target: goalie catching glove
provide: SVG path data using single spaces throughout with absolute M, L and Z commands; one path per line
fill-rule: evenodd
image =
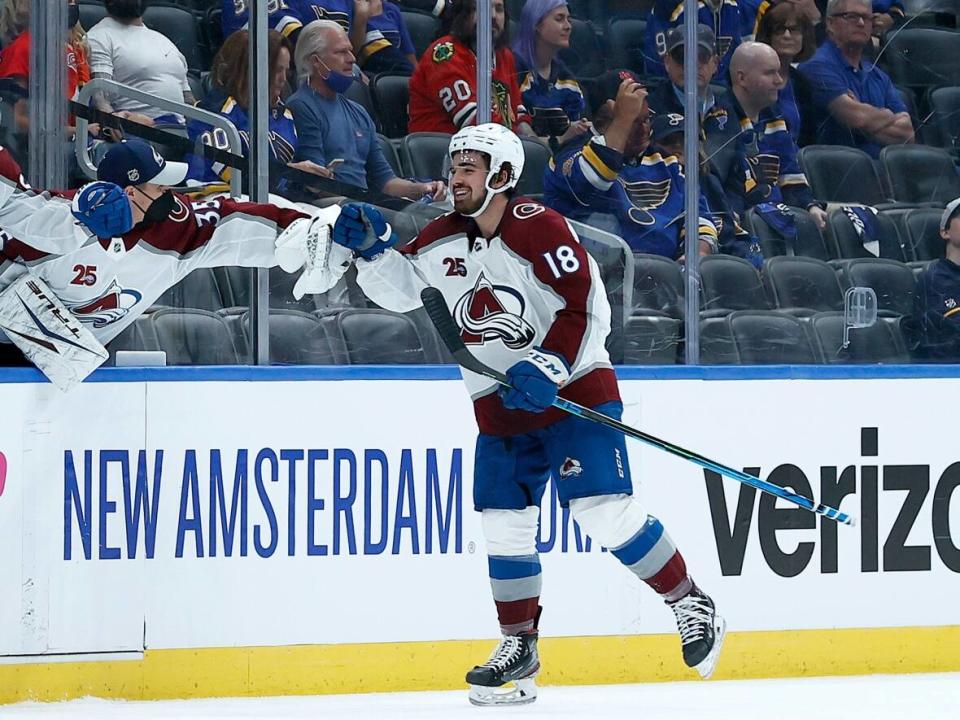
M 347 203 L 342 206 L 340 215 L 334 226 L 333 235 L 334 243 L 352 250 L 357 256 L 366 260 L 372 260 L 397 243 L 397 237 L 379 209 L 367 203 Z
M 332 227 L 341 211 L 336 205 L 318 210 L 312 218 L 302 218 L 293 222 L 277 237 L 275 255 L 276 262 L 285 272 L 292 273 L 304 269 L 294 286 L 293 295 L 298 301 L 306 294 L 317 294 L 326 292 L 341 279 L 353 256 L 348 250 L 331 242 Z

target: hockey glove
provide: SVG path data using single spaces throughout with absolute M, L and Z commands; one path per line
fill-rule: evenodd
M 352 253 L 345 248 L 332 244 L 330 238 L 332 226 L 338 215 L 340 209 L 334 206 L 317 210 L 312 218 L 302 218 L 294 221 L 277 237 L 275 255 L 277 263 L 284 271 L 291 273 L 304 269 L 293 288 L 294 299 L 300 300 L 305 294 L 316 294 L 326 292 L 338 282 L 346 270 L 352 258 Z
M 379 209 L 367 203 L 348 203 L 343 205 L 333 231 L 333 241 L 352 250 L 357 256 L 370 261 L 397 243 L 397 238 L 391 227 L 386 221 Z
M 121 236 L 130 230 L 134 225 L 130 200 L 122 189 L 117 184 L 101 181 L 95 181 L 83 185 L 73 198 L 71 209 L 73 216 L 98 237 L 107 238 Z
M 553 405 L 559 389 L 569 378 L 569 369 L 565 361 L 558 355 L 534 347 L 526 357 L 509 368 L 506 373 L 507 379 L 511 387 L 501 387 L 499 391 L 503 404 L 507 409 L 541 413 Z

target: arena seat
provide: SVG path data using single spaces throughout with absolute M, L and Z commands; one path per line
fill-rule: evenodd
M 444 171 L 447 164 L 446 160 L 451 136 L 445 133 L 434 133 L 412 133 L 402 137 L 400 149 L 400 154 L 403 164 L 412 176 L 421 180 L 434 180 L 444 178 Z
M 771 304 L 766 295 L 759 273 L 749 261 L 735 256 L 718 254 L 704 257 L 700 259 L 700 268 L 702 295 L 702 309 L 706 311 L 729 311 L 749 309 L 771 309 Z
M 403 168 L 397 148 L 388 138 L 377 132 L 377 139 L 380 149 L 391 168 L 397 177 L 402 177 L 406 174 Z
M 192 13 L 183 8 L 169 5 L 159 5 L 147 4 L 143 17 L 144 25 L 164 35 L 175 44 L 185 58 L 189 69 L 198 72 L 209 68 L 204 67 L 202 50 L 197 25 L 197 21 Z
M 883 59 L 892 79 L 896 84 L 911 87 L 924 87 L 954 85 L 960 84 L 960 67 L 955 59 L 960 56 L 960 34 L 951 31 L 929 28 L 902 28 L 886 37 Z
M 761 214 L 753 207 L 748 211 L 747 218 L 750 228 L 760 241 L 762 251 L 765 258 L 783 255 L 793 255 L 825 260 L 838 258 L 838 252 L 831 237 L 821 231 L 812 217 L 806 210 L 796 207 L 790 207 L 795 219 L 796 238 L 788 239 L 772 228 L 763 219 Z
M 559 58 L 571 71 L 576 76 L 590 76 L 601 73 L 605 70 L 603 47 L 592 23 L 583 19 L 571 18 L 571 33 L 568 48 L 562 49 L 559 53 Z
M 430 44 L 436 39 L 440 26 L 439 20 L 430 14 L 404 9 L 401 13 L 413 43 L 416 56 L 418 60 Z
M 780 364 L 803 364 L 816 363 L 818 359 L 804 329 L 802 321 L 792 316 L 774 311 L 737 311 L 727 317 L 741 363 L 753 365 Z
M 803 309 L 816 311 L 839 310 L 843 309 L 843 293 L 839 281 L 833 268 L 825 262 L 811 258 L 795 257 L 773 257 L 766 262 L 766 274 L 777 309 Z
M 683 317 L 684 281 L 680 267 L 676 262 L 662 256 L 636 253 L 632 256 L 634 260 L 634 275 L 631 307 L 628 314 L 641 315 L 660 313 L 672 317 L 679 318 Z
M 730 326 L 725 315 L 717 317 L 700 317 L 700 363 L 707 365 L 719 365 L 740 364 L 740 359 Z
M 828 232 L 839 250 L 839 257 L 845 259 L 878 257 L 874 253 L 867 249 L 853 222 L 843 209 L 835 209 L 829 213 L 827 222 Z M 880 256 L 902 262 L 907 262 L 913 259 L 910 255 L 910 249 L 904 242 L 893 218 L 883 212 L 876 217 L 876 249 Z
M 679 319 L 662 316 L 643 315 L 627 317 L 624 334 L 624 365 L 661 365 L 666 364 L 671 365 L 676 363 L 678 347 L 683 324 Z
M 524 167 L 516 189 L 517 194 L 529 196 L 533 195 L 540 196 L 543 192 L 543 179 L 545 171 L 551 158 L 551 153 L 548 147 L 538 140 L 530 138 L 521 138 L 524 151 Z
M 379 74 L 373 78 L 369 87 L 376 113 L 374 119 L 380 132 L 389 138 L 402 138 L 407 134 L 409 121 L 409 102 L 410 98 L 409 87 L 410 77 L 405 75 Z
M 620 17 L 609 18 L 605 27 L 604 36 L 608 51 L 608 67 L 629 69 L 638 74 L 643 74 L 645 70 L 644 51 L 644 43 L 646 35 L 646 22 L 640 18 Z
M 231 330 L 225 321 L 215 313 L 197 309 L 177 309 L 170 308 L 157 310 L 150 315 L 151 323 L 156 333 L 159 349 L 167 352 L 167 365 L 221 365 L 238 364 L 239 358 L 232 337 Z
M 919 145 L 886 146 L 880 153 L 881 164 L 895 200 L 906 203 L 926 203 L 931 202 L 943 205 L 960 195 L 960 180 L 952 156 L 944 149 Z
M 338 341 L 348 364 L 420 364 L 426 362 L 425 351 L 414 321 L 401 314 L 379 309 L 347 309 L 326 320 L 327 331 L 333 330 L 331 337 L 335 348 Z
M 890 202 L 884 190 L 876 167 L 869 155 L 855 148 L 831 145 L 810 145 L 801 149 L 799 155 L 800 162 L 815 197 L 823 202 L 836 203 L 855 203 L 875 206 Z
M 314 315 L 306 312 L 273 308 L 269 312 L 269 347 L 270 363 L 276 365 L 327 365 L 339 363 L 341 359 L 335 352 L 321 320 Z M 239 322 L 244 333 L 248 347 L 252 346 L 250 315 L 249 311 L 240 317 Z
M 878 258 L 855 259 L 843 265 L 843 272 L 848 280 L 848 285 L 872 288 L 876 292 L 878 309 L 901 315 L 910 315 L 913 311 L 913 306 L 916 289 L 913 273 L 910 267 L 894 260 Z
M 214 272 L 208 268 L 198 268 L 162 294 L 154 304 L 167 307 L 180 308 L 192 308 L 216 311 L 230 304 L 224 301 L 224 296 Z
M 846 348 L 842 347 L 844 331 L 844 315 L 839 312 L 816 313 L 809 322 L 818 350 L 826 363 L 831 364 L 858 363 L 862 364 L 891 363 L 910 363 L 910 358 L 899 330 L 898 324 L 887 322 L 881 320 L 869 327 L 851 329 L 848 334 L 849 344 Z
M 953 152 L 960 150 L 960 87 L 956 86 L 933 88 L 928 94 L 928 104 L 931 115 L 927 127 L 934 131 L 926 133 L 929 138 L 932 133 L 937 145 Z
M 910 210 L 903 219 L 906 235 L 906 240 L 911 249 L 914 260 L 919 261 L 935 260 L 945 256 L 945 241 L 940 237 L 939 228 L 942 213 L 941 209 L 929 208 Z

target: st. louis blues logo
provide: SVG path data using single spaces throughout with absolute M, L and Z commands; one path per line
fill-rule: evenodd
M 99 297 L 91 301 L 67 305 L 71 311 L 80 321 L 92 324 L 94 328 L 101 328 L 116 322 L 122 318 L 141 301 L 142 297 L 141 293 L 135 290 L 123 288 L 114 280 L 108 289 Z
M 632 206 L 628 211 L 628 215 L 634 223 L 644 226 L 653 225 L 656 221 L 648 209 L 655 209 L 663 205 L 669 195 L 671 188 L 671 177 L 661 181 L 644 181 L 628 182 L 620 180 Z
M 510 287 L 490 284 L 481 272 L 472 289 L 461 297 L 455 305 L 453 315 L 462 329 L 461 336 L 465 344 L 481 345 L 489 341 L 501 340 L 506 347 L 514 350 L 521 349 L 531 344 L 535 336 L 535 330 L 523 317 L 525 306 L 523 298 L 517 291 Z

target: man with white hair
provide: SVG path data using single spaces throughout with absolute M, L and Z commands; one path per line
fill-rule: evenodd
M 441 200 L 447 192 L 443 181 L 415 182 L 396 177 L 378 145 L 374 123 L 364 108 L 343 95 L 354 81 L 354 56 L 350 39 L 340 25 L 330 20 L 317 20 L 306 25 L 300 33 L 295 52 L 295 62 L 301 85 L 286 103 L 293 114 L 299 142 L 295 160 L 309 160 L 325 169 L 327 176 L 352 185 L 415 201 L 429 195 L 434 200 Z
M 763 203 L 785 204 L 807 209 L 819 227 L 824 229 L 827 216 L 823 205 L 815 200 L 797 157 L 798 151 L 778 102 L 779 91 L 784 85 L 779 56 L 773 48 L 766 44 L 750 41 L 740 45 L 733 54 L 730 65 L 730 77 L 734 106 L 738 115 L 743 161 L 745 165 L 736 176 L 743 185 L 730 196 L 744 198 L 747 206 Z M 742 212 L 746 207 L 736 209 Z
M 863 53 L 871 38 L 874 16 L 871 0 L 829 0 L 826 12 L 827 38 L 811 59 L 799 65 L 799 70 L 809 81 L 813 95 L 816 114 L 825 118 L 818 129 L 818 142 L 856 147 L 876 158 L 884 145 L 913 143 L 914 129 L 905 104 L 888 75 L 871 62 L 863 59 Z

